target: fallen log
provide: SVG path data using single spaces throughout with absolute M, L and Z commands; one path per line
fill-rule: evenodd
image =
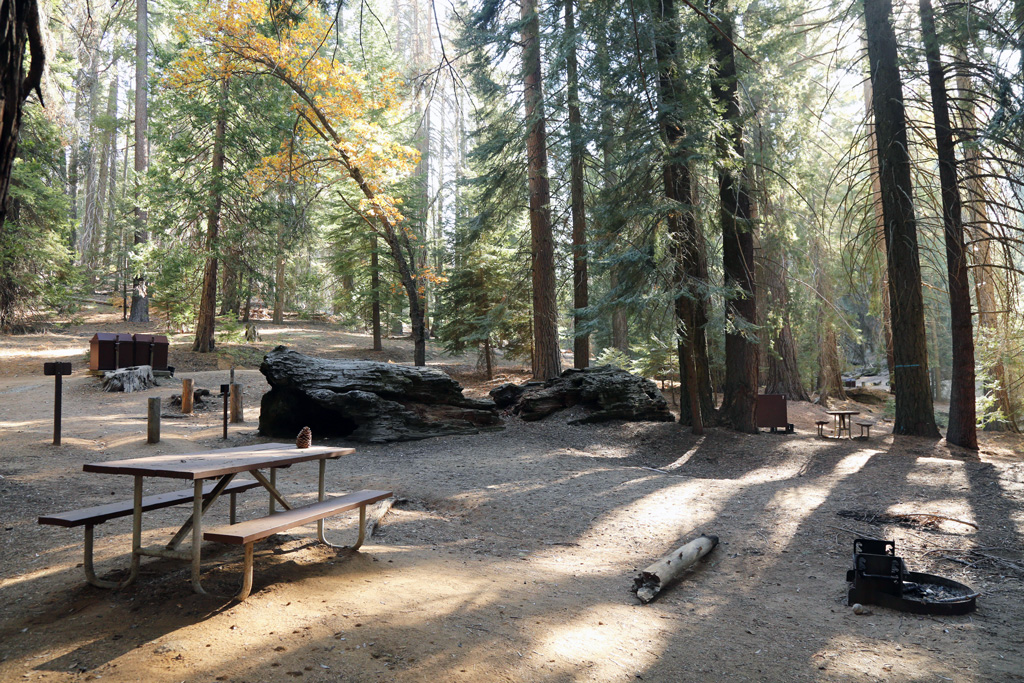
M 681 576 L 683 572 L 718 545 L 718 536 L 702 535 L 670 553 L 642 571 L 639 577 L 634 579 L 633 591 L 644 604 L 649 603 L 666 586 Z
M 504 384 L 492 390 L 490 395 L 499 409 L 508 409 L 526 421 L 540 420 L 558 411 L 580 405 L 584 409 L 585 415 L 568 423 L 574 425 L 616 420 L 635 421 L 670 421 L 675 420 L 655 382 L 608 365 L 578 369 L 568 369 L 558 377 L 542 382 L 528 382 L 524 385 Z
M 436 369 L 370 361 L 313 358 L 279 346 L 266 355 L 260 369 L 272 389 L 262 396 L 259 424 L 260 435 L 291 438 L 305 425 L 318 437 L 341 438 L 358 442 L 381 443 L 502 429 L 503 425 L 493 402 L 465 397 L 459 384 L 446 374 Z
M 396 501 L 393 495 L 392 496 L 377 502 L 367 508 L 366 515 L 365 534 L 367 538 L 372 537 L 382 523 L 385 517 L 390 511 Z

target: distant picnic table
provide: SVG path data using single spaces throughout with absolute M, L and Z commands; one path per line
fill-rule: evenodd
M 833 416 L 833 435 L 837 438 L 841 438 L 844 430 L 848 437 L 852 439 L 851 426 L 851 422 L 850 418 L 855 415 L 859 415 L 861 411 L 853 410 L 826 410 L 826 414 Z

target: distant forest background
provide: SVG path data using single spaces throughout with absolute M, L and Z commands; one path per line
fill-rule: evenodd
M 8 85 L 32 63 L 33 48 L 46 51 L 41 84 L 25 101 L 14 155 L 0 218 L 0 328 L 8 333 L 37 318 L 73 317 L 83 295 L 123 298 L 131 322 L 159 316 L 171 330 L 195 332 L 194 351 L 207 352 L 257 318 L 281 322 L 286 312 L 369 330 L 377 347 L 383 334 L 412 334 L 419 365 L 431 336 L 453 352 L 475 352 L 489 374 L 495 353 L 529 362 L 538 380 L 555 376 L 569 364 L 610 363 L 680 385 L 683 422 L 697 429 L 716 422 L 749 432 L 758 391 L 823 402 L 844 397 L 843 376 L 871 375 L 896 391 L 896 433 L 937 435 L 934 402 L 950 405 L 939 421 L 951 442 L 976 447 L 975 428 L 1017 429 L 1024 400 L 1024 314 L 1020 301 L 1024 204 L 1024 0 L 894 4 L 881 0 L 573 0 L 373 1 L 239 0 L 34 0 L 39 30 L 5 13 L 23 31 L 24 57 L 6 52 Z

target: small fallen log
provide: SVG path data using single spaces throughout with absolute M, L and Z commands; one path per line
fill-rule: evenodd
M 382 523 L 385 517 L 390 511 L 396 501 L 394 496 L 378 501 L 367 508 L 366 515 L 365 534 L 367 538 L 372 537 L 375 533 Z
M 717 536 L 702 535 L 683 546 L 673 551 L 641 572 L 640 576 L 634 579 L 633 591 L 644 604 L 649 603 L 666 586 L 681 576 L 683 572 L 716 547 L 719 540 Z
M 105 372 L 103 378 L 103 391 L 108 392 L 121 392 L 128 393 L 145 390 L 157 385 L 153 373 L 152 366 L 148 365 L 133 366 Z

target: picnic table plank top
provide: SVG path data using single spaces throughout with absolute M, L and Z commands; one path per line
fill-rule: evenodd
M 353 453 L 356 449 L 341 447 L 314 446 L 300 450 L 293 445 L 279 443 L 269 443 L 194 453 L 151 456 L 113 461 L 90 463 L 83 466 L 84 472 L 154 476 L 194 480 L 203 479 L 269 467 L 279 467 L 302 462 L 335 458 Z
M 855 415 L 860 414 L 860 411 L 854 410 L 826 410 L 825 413 L 831 415 Z

